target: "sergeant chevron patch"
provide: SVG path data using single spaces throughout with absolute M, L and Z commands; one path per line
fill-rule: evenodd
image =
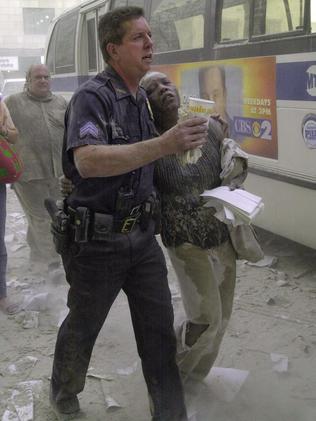
M 99 134 L 99 130 L 97 126 L 93 123 L 91 122 L 87 122 L 80 128 L 79 137 L 82 138 L 83 138 L 90 135 L 92 137 L 97 139 Z

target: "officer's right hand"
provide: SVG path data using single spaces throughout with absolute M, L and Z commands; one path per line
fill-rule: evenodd
M 163 150 L 163 155 L 168 155 L 183 152 L 201 146 L 206 143 L 207 135 L 207 127 L 208 119 L 203 117 L 194 117 L 179 123 L 164 133 L 161 137 L 161 143 Z

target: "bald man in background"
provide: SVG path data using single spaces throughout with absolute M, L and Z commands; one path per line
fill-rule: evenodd
M 50 233 L 50 220 L 44 205 L 44 199 L 48 197 L 59 199 L 60 195 L 59 191 L 58 180 L 62 173 L 61 162 L 62 143 L 64 128 L 64 116 L 67 104 L 63 97 L 52 94 L 49 72 L 47 66 L 40 64 L 30 66 L 26 76 L 26 84 L 23 92 L 9 96 L 5 101 L 13 121 L 19 132 L 19 137 L 16 148 L 24 164 L 24 171 L 19 181 L 14 184 L 13 188 L 24 211 L 28 222 L 27 241 L 30 248 L 30 262 L 35 264 L 42 263 L 52 268 L 59 264 L 59 257 L 55 251 Z

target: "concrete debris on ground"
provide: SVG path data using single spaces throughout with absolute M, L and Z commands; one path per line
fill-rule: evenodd
M 205 381 L 184 385 L 189 421 L 316 421 L 316 371 L 316 324 L 315 320 L 316 276 L 316 252 L 258 229 L 258 235 L 266 257 L 254 265 L 244 261 L 237 261 L 237 279 L 233 312 L 215 365 Z M 7 275 L 8 295 L 13 301 L 22 304 L 20 313 L 10 316 L 0 313 L 0 420 L 5 421 L 56 421 L 55 415 L 49 404 L 49 385 L 57 331 L 68 311 L 66 304 L 68 288 L 62 267 L 58 265 L 49 268 L 45 265 L 31 264 L 28 259 L 29 250 L 26 244 L 26 220 L 12 190 L 8 189 L 6 238 L 8 254 L 8 271 Z M 126 296 L 120 293 L 96 342 L 92 356 L 84 390 L 79 396 L 81 409 L 80 420 L 95 421 L 148 421 L 150 417 L 149 402 L 138 356 Z M 179 287 L 169 259 L 165 252 L 169 273 L 169 279 L 175 313 L 175 328 L 185 319 Z

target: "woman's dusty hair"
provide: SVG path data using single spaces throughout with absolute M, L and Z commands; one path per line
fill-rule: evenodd
M 103 58 L 107 62 L 109 61 L 110 57 L 107 52 L 106 48 L 109 43 L 120 45 L 125 34 L 126 30 L 124 23 L 144 16 L 144 12 L 142 8 L 138 7 L 119 7 L 103 15 L 100 20 L 98 26 L 98 35 L 99 43 Z
M 155 71 L 148 71 L 143 77 L 140 82 L 140 84 L 146 91 L 147 89 L 149 84 L 157 77 L 163 78 L 167 78 L 167 75 L 161 72 Z

